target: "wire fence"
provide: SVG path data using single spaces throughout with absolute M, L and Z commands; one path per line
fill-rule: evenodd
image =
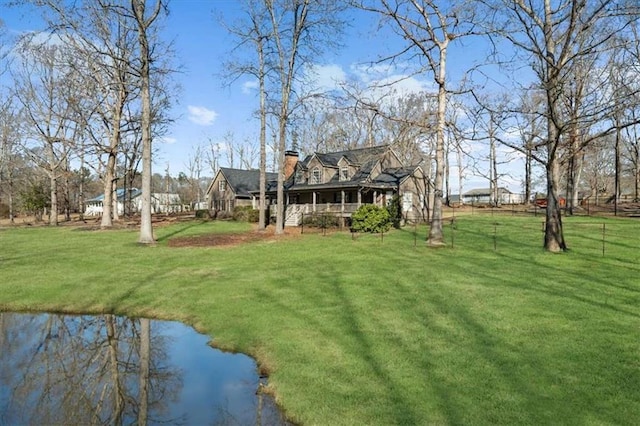
M 468 211 L 464 214 L 458 214 L 454 211 L 446 212 L 443 221 L 444 247 L 456 250 L 467 249 L 485 251 L 489 250 L 497 252 L 518 250 L 527 247 L 534 250 L 544 250 L 544 238 L 546 225 L 544 212 L 528 212 L 512 209 L 487 209 Z M 615 256 L 621 258 L 627 257 L 632 261 L 640 261 L 640 218 L 634 217 L 612 219 L 611 215 L 599 216 L 563 216 L 563 234 L 570 250 L 592 256 Z M 326 235 L 337 233 L 351 233 L 351 240 L 373 240 L 382 243 L 393 240 L 394 244 L 402 243 L 417 247 L 425 245 L 428 239 L 429 226 L 425 224 L 406 224 L 399 232 L 395 230 L 376 234 L 366 234 L 351 232 L 346 222 L 337 222 L 329 217 L 316 215 L 313 224 L 310 218 L 301 228 L 301 233 L 312 233 Z

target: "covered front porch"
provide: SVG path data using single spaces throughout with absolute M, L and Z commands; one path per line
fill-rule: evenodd
M 372 188 L 363 187 L 355 189 L 325 190 L 293 191 L 285 193 L 285 226 L 300 226 L 304 215 L 325 213 L 334 215 L 341 218 L 349 218 L 362 204 L 372 204 L 384 206 L 392 199 L 395 192 L 387 188 Z M 275 217 L 277 204 L 275 202 L 270 205 L 270 215 Z

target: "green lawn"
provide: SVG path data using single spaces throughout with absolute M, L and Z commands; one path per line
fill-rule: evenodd
M 0 310 L 17 310 L 95 313 L 102 312 L 181 320 L 214 337 L 215 345 L 253 355 L 268 372 L 278 401 L 295 423 L 328 425 L 395 424 L 638 424 L 640 412 L 640 221 L 586 218 L 564 219 L 570 252 L 550 255 L 542 250 L 541 218 L 479 215 L 457 218 L 455 226 L 444 229 L 449 247 L 434 250 L 424 245 L 425 228 L 420 228 L 416 246 L 413 227 L 395 231 L 384 236 L 362 235 L 353 240 L 351 234 L 309 235 L 272 242 L 254 242 L 231 248 L 168 248 L 168 239 L 188 235 L 248 230 L 248 225 L 216 222 L 181 223 L 155 230 L 160 243 L 154 247 L 137 246 L 137 231 L 83 231 L 65 227 L 0 229 Z

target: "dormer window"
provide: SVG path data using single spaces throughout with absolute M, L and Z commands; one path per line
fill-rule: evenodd
M 312 171 L 312 177 L 311 175 L 312 184 L 320 184 L 321 182 L 321 170 L 318 168 L 314 168 Z
M 219 183 L 219 191 L 221 192 L 225 192 L 226 190 L 226 181 L 222 180 Z
M 299 169 L 297 169 L 295 175 L 295 183 L 299 184 L 304 182 L 304 175 L 303 170 Z
M 341 181 L 345 181 L 349 180 L 349 173 L 348 167 L 344 166 L 342 167 L 340 167 L 339 174 L 339 180 Z

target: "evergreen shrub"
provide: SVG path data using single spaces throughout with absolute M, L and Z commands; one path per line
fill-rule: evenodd
M 354 232 L 364 232 L 379 233 L 388 231 L 390 229 L 392 224 L 389 212 L 386 208 L 377 206 L 372 204 L 361 205 L 353 214 L 351 220 L 351 230 Z
M 305 214 L 303 220 L 303 224 L 306 226 L 322 228 L 340 227 L 340 218 L 332 214 L 320 213 L 315 214 Z
M 233 210 L 233 220 L 235 221 L 255 223 L 259 222 L 259 210 L 255 209 L 251 206 L 236 206 Z

